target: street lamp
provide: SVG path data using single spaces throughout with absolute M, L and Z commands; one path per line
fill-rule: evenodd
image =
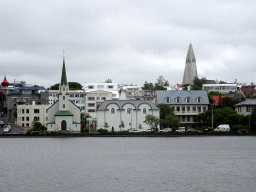
M 213 127 L 213 106 L 211 107 L 212 111 L 212 129 Z

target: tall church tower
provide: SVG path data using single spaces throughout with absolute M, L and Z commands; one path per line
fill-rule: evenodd
M 63 64 L 62 71 L 61 82 L 59 88 L 60 95 L 59 96 L 59 111 L 69 111 L 69 87 L 67 81 L 66 71 L 65 66 L 65 59 L 63 56 Z
M 183 81 L 182 83 L 185 84 L 193 84 L 193 81 L 196 76 L 197 78 L 197 71 L 196 60 L 194 52 L 192 46 L 192 44 L 190 43 L 186 59 L 185 68 L 184 72 Z

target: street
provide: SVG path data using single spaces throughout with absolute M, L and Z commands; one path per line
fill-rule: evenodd
M 3 121 L 7 124 L 11 125 L 12 131 L 8 133 L 3 133 L 3 129 L 5 128 L 0 128 L 0 134 L 19 134 L 26 133 L 27 128 L 22 128 L 19 126 L 14 124 L 7 121 L 7 115 L 3 116 L 0 117 L 2 120 Z

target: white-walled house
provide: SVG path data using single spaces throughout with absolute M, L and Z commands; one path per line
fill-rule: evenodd
M 251 115 L 251 114 L 254 109 L 255 106 L 256 108 L 256 99 L 249 99 L 245 101 L 237 104 L 235 105 L 233 106 L 235 106 L 235 110 L 238 114 L 242 114 L 247 116 Z
M 96 91 L 100 91 L 98 90 L 110 92 L 112 93 L 112 99 L 114 99 L 118 100 L 119 98 L 119 92 L 117 83 L 85 83 L 84 90 L 86 93 Z
M 44 104 L 36 105 L 34 100 L 32 103 L 32 105 L 18 105 L 17 108 L 17 125 L 25 127 L 31 127 L 33 121 L 35 120 L 39 122 L 43 125 L 46 126 L 47 120 L 47 115 L 46 111 L 48 107 L 49 108 L 50 105 Z
M 131 128 L 138 129 L 140 124 L 144 128 L 142 129 L 150 128 L 150 126 L 144 123 L 145 117 L 148 114 L 156 116 L 159 118 L 160 116 L 160 110 L 154 103 L 150 101 L 130 100 L 107 100 L 102 103 L 99 107 L 97 111 L 97 119 L 98 129 L 100 128 L 104 128 L 104 124 L 107 122 L 109 127 L 107 128 L 110 132 L 114 126 L 114 131 L 120 131 L 119 125 L 120 126 L 122 121 L 123 121 L 125 126 L 124 130 L 127 130 Z

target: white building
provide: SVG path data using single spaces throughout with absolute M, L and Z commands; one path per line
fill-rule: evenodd
M 148 114 L 156 116 L 159 118 L 160 116 L 160 110 L 155 104 L 150 101 L 130 100 L 125 100 L 127 101 L 121 100 L 107 100 L 109 101 L 104 101 L 99 107 L 97 111 L 97 116 L 98 128 L 104 128 L 104 124 L 107 123 L 109 127 L 108 128 L 109 131 L 111 131 L 113 126 L 115 132 L 116 131 L 120 131 L 119 125 L 120 127 L 122 120 L 125 126 L 124 130 L 129 130 L 127 129 L 133 128 L 138 129 L 140 124 L 141 125 L 143 129 L 150 128 L 150 126 L 144 123 L 145 117 Z
M 30 127 L 32 126 L 32 122 L 35 120 L 39 122 L 43 125 L 46 126 L 47 120 L 47 115 L 46 111 L 49 107 L 50 105 L 43 104 L 39 105 L 35 105 L 35 100 L 34 102 L 33 100 L 32 105 L 18 105 L 17 108 L 17 125 L 25 127 Z
M 112 98 L 118 100 L 119 98 L 119 92 L 117 83 L 85 83 L 84 90 L 86 93 L 94 91 L 98 91 L 98 90 L 111 92 L 112 94 Z
M 204 90 L 208 92 L 214 91 L 217 92 L 217 91 L 224 94 L 231 92 L 233 92 L 237 91 L 237 85 L 235 84 L 203 84 L 203 90 Z
M 122 90 L 120 96 L 119 100 L 140 100 L 153 101 L 151 102 L 155 103 L 155 99 L 156 93 L 155 95 L 155 90 L 136 90 L 138 91 L 130 90 Z
M 69 90 L 69 95 L 68 99 L 70 100 L 81 109 L 81 112 L 83 113 L 87 112 L 85 110 L 85 92 L 84 94 L 83 90 Z M 49 104 L 52 105 L 59 99 L 59 90 L 49 90 Z
M 81 131 L 80 124 L 81 123 L 80 118 L 80 108 L 73 103 L 73 102 L 68 99 L 69 97 L 69 87 L 67 82 L 65 66 L 65 61 L 63 57 L 63 66 L 62 71 L 61 82 L 59 88 L 59 99 L 52 105 L 47 109 L 48 116 L 47 131 L 55 131 L 66 130 L 74 132 L 79 132 Z
M 255 106 L 256 108 L 256 99 L 249 99 L 247 100 L 242 102 L 235 105 L 235 110 L 238 114 L 242 114 L 247 116 L 251 115 L 251 114 L 254 109 Z

